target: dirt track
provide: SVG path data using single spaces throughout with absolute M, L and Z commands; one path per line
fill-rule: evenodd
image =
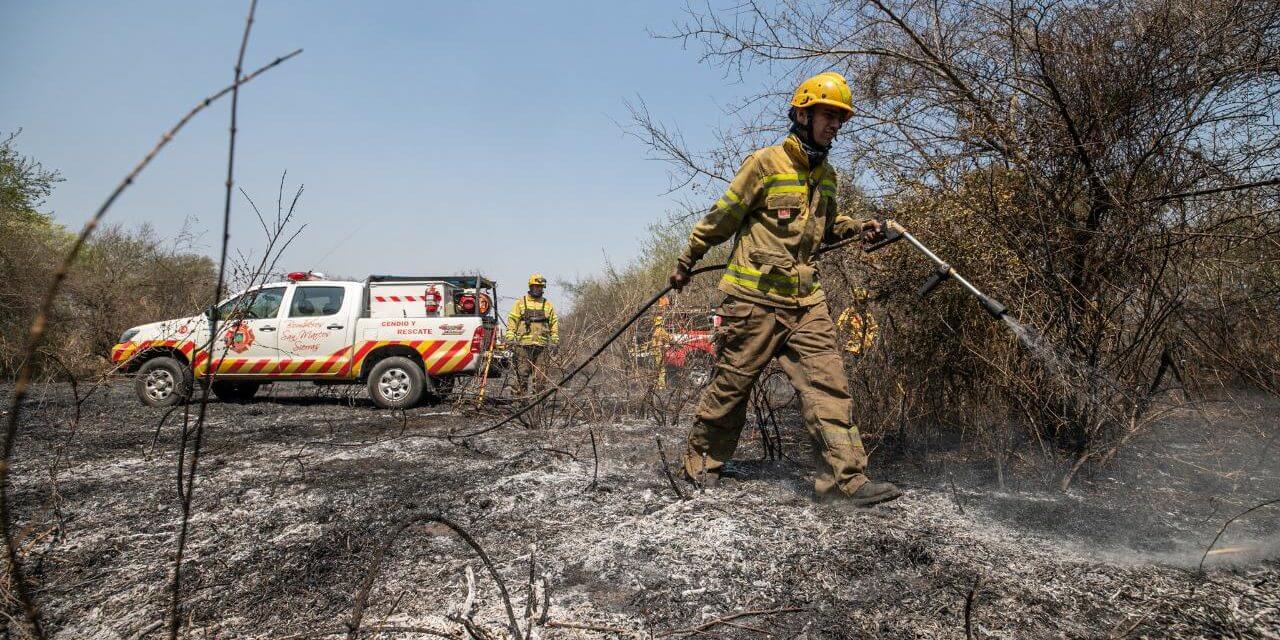
M 434 406 L 415 409 L 403 420 L 360 403 L 315 397 L 310 387 L 277 385 L 276 396 L 247 405 L 212 404 L 188 551 L 186 604 L 193 637 L 272 637 L 344 633 L 356 592 L 387 532 L 410 514 L 437 511 L 467 529 L 487 551 L 510 589 L 517 616 L 524 613 L 531 554 L 549 586 L 549 622 L 534 630 L 543 638 L 602 638 L 606 632 L 567 628 L 564 624 L 724 638 L 964 638 L 966 597 L 980 578 L 972 606 L 973 637 L 1280 637 L 1280 508 L 1264 508 L 1231 526 L 1210 558 L 1207 579 L 1194 570 L 1207 545 L 1227 518 L 1264 499 L 1280 496 L 1280 444 L 1274 444 L 1276 403 L 1240 407 L 1217 403 L 1204 416 L 1186 412 L 1173 417 L 1110 476 L 1092 478 L 1069 496 L 1033 491 L 994 493 L 986 470 L 937 453 L 927 462 L 877 459 L 873 471 L 908 488 L 903 500 L 868 511 L 811 502 L 806 450 L 790 441 L 785 463 L 743 463 L 744 482 L 679 501 L 660 470 L 652 425 L 639 419 L 594 425 L 600 451 L 596 470 L 587 427 L 550 430 L 505 429 L 460 446 L 429 436 L 453 425 L 483 423 Z M 49 469 L 73 422 L 70 388 L 56 384 L 35 392 L 18 446 L 13 491 L 20 525 L 33 522 L 29 560 L 47 626 L 65 638 L 160 637 L 180 509 L 175 486 L 178 415 L 153 436 L 162 411 L 140 407 L 126 383 L 117 383 L 81 406 L 82 418 L 57 470 L 57 496 L 52 496 Z M 408 528 L 392 547 L 370 594 L 364 627 L 419 627 L 461 638 L 461 627 L 445 618 L 464 602 L 466 566 L 476 571 L 478 623 L 499 637 L 507 619 L 496 588 L 472 552 L 440 526 Z M 737 611 L 796 609 L 738 618 L 693 633 L 691 629 Z M 669 457 L 678 453 L 680 429 L 661 430 Z M 738 457 L 759 457 L 759 443 L 746 441 Z

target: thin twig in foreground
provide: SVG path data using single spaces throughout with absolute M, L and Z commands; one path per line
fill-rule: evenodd
M 662 638 L 677 635 L 688 635 L 701 633 L 715 626 L 727 623 L 740 618 L 807 611 L 807 607 L 781 607 L 772 609 L 750 610 L 717 618 L 697 626 L 656 634 L 654 638 Z
M 675 479 L 672 475 L 669 466 L 659 435 L 654 435 L 657 445 L 664 473 L 672 489 L 681 500 L 688 500 L 688 496 L 682 491 Z
M 393 528 L 378 551 L 360 588 L 355 595 L 352 617 L 348 624 L 348 640 L 355 640 L 359 633 L 361 621 L 367 602 L 368 596 L 377 577 L 384 558 L 397 537 L 406 529 L 415 524 L 422 522 L 436 522 L 449 528 L 474 550 L 485 566 L 498 588 L 504 603 L 513 638 L 520 638 L 521 634 L 508 591 L 505 585 L 485 551 L 471 535 L 455 523 L 441 515 L 435 514 L 417 514 L 406 518 Z
M 588 490 L 594 491 L 598 486 L 598 477 L 599 459 L 595 434 L 594 433 L 594 429 L 589 427 L 590 440 L 592 448 L 593 458 L 593 477 Z
M 1226 521 L 1222 526 L 1203 554 L 1198 566 L 1198 571 L 1203 573 L 1204 568 L 1204 564 L 1209 554 L 1231 523 L 1247 514 L 1270 505 L 1280 503 L 1280 498 L 1274 498 L 1258 504 L 1237 514 Z
M 35 638 L 44 638 L 45 634 L 39 620 L 38 610 L 26 583 L 25 573 L 10 535 L 10 513 L 8 501 L 8 474 L 12 464 L 12 454 L 23 402 L 27 395 L 34 372 L 36 351 L 42 343 L 53 303 L 72 266 L 86 242 L 99 225 L 112 205 L 161 151 L 194 116 L 235 89 L 302 52 L 298 49 L 265 65 L 231 85 L 203 99 L 172 127 L 164 133 L 156 144 L 116 187 L 85 225 L 67 253 L 46 290 L 28 333 L 27 345 L 14 384 L 0 460 L 0 534 L 5 538 L 8 565 L 14 592 L 22 607 L 24 616 Z
M 229 133 L 227 169 L 225 185 L 223 228 L 218 274 L 214 290 L 214 310 L 209 321 L 210 340 L 208 350 L 206 382 L 203 388 L 195 426 L 194 440 L 181 509 L 181 519 L 177 538 L 172 577 L 169 634 L 171 640 L 177 640 L 182 622 L 181 607 L 182 565 L 190 518 L 209 397 L 215 366 L 214 349 L 218 318 L 217 303 L 221 298 L 227 259 L 231 203 L 234 178 L 239 86 L 242 77 L 243 63 L 256 9 L 257 0 L 251 0 L 233 73 L 233 83 Z M 185 454 L 185 446 L 179 448 L 179 466 Z
M 972 640 L 973 636 L 972 623 L 972 612 L 976 597 L 983 584 L 983 578 L 980 574 L 975 580 L 966 597 L 964 612 L 966 640 Z

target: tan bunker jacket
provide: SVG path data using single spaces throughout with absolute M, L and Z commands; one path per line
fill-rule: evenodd
M 554 306 L 545 297 L 538 299 L 526 294 L 516 301 L 508 315 L 507 340 L 522 346 L 545 346 L 557 344 L 559 339 L 558 317 Z
M 835 241 L 859 232 L 861 221 L 836 211 L 836 174 L 826 161 L 812 170 L 799 141 L 792 134 L 781 144 L 760 149 L 747 158 L 723 196 L 693 230 L 679 263 L 689 270 L 712 247 L 737 235 L 728 266 L 718 286 L 726 294 L 766 305 L 791 308 L 815 306 L 825 300 L 813 261 L 813 253 L 823 241 Z

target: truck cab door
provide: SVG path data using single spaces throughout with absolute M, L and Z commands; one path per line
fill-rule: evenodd
M 254 376 L 267 374 L 281 357 L 278 348 L 278 332 L 280 325 L 280 315 L 287 288 L 283 286 L 274 286 L 249 291 L 220 305 L 218 316 L 227 320 L 220 320 L 215 335 L 214 349 L 217 374 L 221 376 Z
M 283 357 L 291 361 L 283 373 L 298 377 L 331 377 L 339 375 L 350 359 L 355 327 L 356 310 L 362 302 L 358 287 L 320 281 L 312 283 L 301 283 L 294 286 L 282 326 L 279 347 Z

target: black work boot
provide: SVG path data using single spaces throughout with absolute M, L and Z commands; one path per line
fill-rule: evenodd
M 816 501 L 820 503 L 846 503 L 861 507 L 868 507 L 876 504 L 893 500 L 901 496 L 902 492 L 892 483 L 868 480 L 852 494 L 846 494 L 838 490 L 834 490 L 816 496 Z
M 902 492 L 892 483 L 868 480 L 852 494 L 848 495 L 845 500 L 857 506 L 864 507 L 893 500 L 901 496 Z

